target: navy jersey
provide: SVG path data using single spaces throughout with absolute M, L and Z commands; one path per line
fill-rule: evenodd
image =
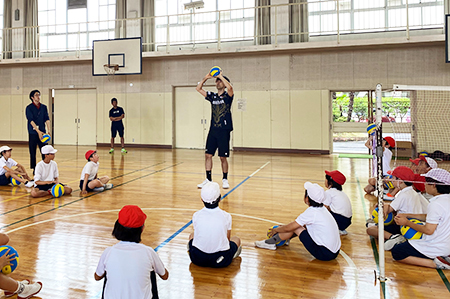
M 116 108 L 111 108 L 109 112 L 109 117 L 120 117 L 123 113 L 124 115 L 124 111 L 122 107 L 117 106 Z M 123 124 L 122 120 L 118 121 L 112 121 L 112 125 L 116 125 L 120 124 L 124 125 Z
M 234 95 L 230 97 L 226 91 L 220 96 L 216 93 L 208 91 L 205 99 L 211 103 L 211 122 L 210 129 L 222 129 L 232 131 L 233 129 L 232 119 L 231 112 L 231 107 Z
M 27 124 L 29 134 L 38 134 L 34 129 L 31 124 L 31 121 L 33 121 L 43 133 L 46 133 L 45 122 L 49 120 L 49 116 L 47 106 L 41 103 L 39 109 L 32 103 L 26 107 L 26 115 L 28 126 Z

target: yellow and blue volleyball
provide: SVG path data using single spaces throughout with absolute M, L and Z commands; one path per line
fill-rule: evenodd
M 428 152 L 424 151 L 423 151 L 418 154 L 421 156 L 428 157 L 429 156 Z
M 211 76 L 215 77 L 220 74 L 221 70 L 222 69 L 218 66 L 215 66 L 211 68 L 210 73 Z
M 393 223 L 394 219 L 393 213 L 389 213 L 384 221 L 384 225 L 387 226 Z M 376 224 L 377 222 L 378 224 L 378 207 L 377 207 L 373 210 L 372 214 L 372 218 Z
M 271 230 L 278 227 L 278 225 L 275 225 L 270 228 L 269 229 L 267 233 L 267 237 L 268 239 L 271 237 L 269 237 Z M 276 246 L 281 246 L 285 245 L 286 241 L 287 240 L 283 240 L 281 241 L 277 243 L 276 242 Z
M 384 187 L 389 189 L 393 189 L 394 187 L 393 183 L 390 181 L 384 181 Z M 384 180 L 385 178 L 385 180 L 388 179 L 393 179 L 393 176 L 391 175 L 387 175 L 389 176 L 385 176 Z
M 52 195 L 57 198 L 61 197 L 64 193 L 65 192 L 64 187 L 62 184 L 57 184 L 52 187 L 51 192 Z
M 370 124 L 367 127 L 367 132 L 370 136 L 371 135 L 375 134 L 376 130 L 376 124 L 374 123 Z
M 408 226 L 401 226 L 400 230 L 402 235 L 407 239 L 421 239 L 422 237 L 422 233 L 417 231 L 412 228 Z M 421 225 L 425 225 L 425 223 L 419 220 L 415 219 L 408 219 L 412 222 Z
M 15 186 L 19 186 L 21 183 L 21 182 L 12 177 L 10 177 L 10 181 L 11 185 Z
M 44 134 L 41 140 L 42 143 L 47 143 L 51 140 L 51 136 L 47 134 Z
M 19 263 L 19 256 L 17 251 L 12 247 L 7 245 L 4 245 L 0 247 L 0 256 L 1 256 L 5 255 L 9 248 L 9 250 L 8 255 L 15 254 L 12 258 L 13 258 L 10 262 L 11 265 L 7 265 L 2 268 L 1 271 L 4 274 L 9 274 L 13 272 L 17 267 Z

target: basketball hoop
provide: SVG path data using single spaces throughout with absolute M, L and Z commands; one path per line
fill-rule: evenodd
M 117 64 L 104 64 L 104 69 L 107 74 L 108 78 L 108 80 L 111 80 L 115 77 L 113 77 L 115 74 L 119 69 L 119 65 Z

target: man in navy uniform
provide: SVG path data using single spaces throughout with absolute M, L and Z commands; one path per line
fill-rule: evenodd
M 119 134 L 122 148 L 121 151 L 123 154 L 127 153 L 127 152 L 124 147 L 124 126 L 122 120 L 125 117 L 123 108 L 118 106 L 117 103 L 118 103 L 116 98 L 111 98 L 111 103 L 114 107 L 110 109 L 109 113 L 109 117 L 112 123 L 111 124 L 111 135 L 112 133 L 111 142 L 111 148 L 109 152 L 111 155 L 114 151 L 114 140 L 118 132 Z

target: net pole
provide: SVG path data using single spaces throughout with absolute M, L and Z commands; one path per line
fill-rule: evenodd
M 383 181 L 382 158 L 383 160 L 382 131 L 382 88 L 381 84 L 377 84 L 376 89 L 376 139 L 377 145 L 376 149 L 377 163 L 377 179 L 378 201 L 378 232 L 379 254 L 379 267 L 380 271 L 379 275 L 379 279 L 381 282 L 385 282 L 385 261 L 384 238 L 384 205 L 383 198 L 384 192 Z

